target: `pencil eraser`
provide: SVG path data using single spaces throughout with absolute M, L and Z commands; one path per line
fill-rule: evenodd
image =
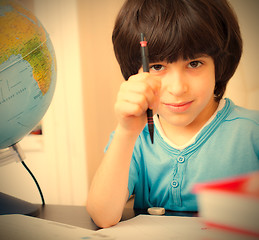
M 154 215 L 161 215 L 165 214 L 165 209 L 161 207 L 150 207 L 152 208 L 148 208 L 148 210 L 147 210 L 149 214 Z

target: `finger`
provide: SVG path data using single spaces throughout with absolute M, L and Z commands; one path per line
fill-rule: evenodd
M 155 90 L 160 89 L 161 85 L 161 78 L 157 76 L 151 75 L 153 74 L 148 73 L 144 72 L 146 73 L 141 73 L 134 75 L 131 76 L 128 80 L 128 82 L 144 82 L 148 83 L 153 90 Z
M 155 96 L 159 94 L 160 88 L 160 81 L 159 81 L 152 79 L 152 81 L 148 81 L 147 79 L 142 80 L 138 79 L 138 80 L 132 78 L 132 80 L 128 82 L 123 83 L 119 92 L 122 98 L 130 96 L 127 94 L 134 94 L 132 93 L 139 94 L 145 96 L 145 98 L 139 97 L 134 100 L 139 101 L 140 101 L 140 105 L 141 103 L 143 104 L 146 100 L 147 102 L 147 107 L 152 108 Z M 132 95 L 135 96 L 137 95 Z
M 115 104 L 115 110 L 117 114 L 124 118 L 132 116 L 139 117 L 146 111 L 143 111 L 143 108 L 138 104 L 126 101 L 117 101 Z
M 136 82 L 144 82 L 150 86 L 153 92 L 153 94 L 158 96 L 160 94 L 161 84 L 161 78 L 157 76 L 151 75 L 153 74 L 148 73 L 144 72 L 146 73 L 141 73 L 134 75 L 132 75 L 129 79 L 129 81 Z
M 146 111 L 149 105 L 148 104 L 148 100 L 146 96 L 144 94 L 136 92 L 120 92 L 118 95 L 117 101 L 128 102 L 139 105 L 140 108 L 144 111 Z
M 135 102 L 133 103 L 138 103 L 144 107 L 142 108 L 147 108 L 152 101 L 154 96 L 154 94 L 152 90 L 148 84 L 144 82 L 133 82 L 135 83 L 130 82 L 132 83 L 123 84 L 118 94 L 118 99 L 120 99 Z

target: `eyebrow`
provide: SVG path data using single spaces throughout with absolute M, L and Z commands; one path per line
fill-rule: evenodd
M 189 59 L 190 60 L 200 58 L 207 58 L 211 57 L 207 54 L 199 53 L 201 54 L 195 54 L 194 57 Z
M 203 53 L 199 53 L 201 54 L 195 54 L 192 58 L 188 58 L 186 59 L 182 58 L 183 61 L 187 61 L 194 60 L 200 58 L 207 58 L 211 57 L 210 55 Z M 150 60 L 149 65 L 149 66 L 154 65 L 158 64 L 157 65 L 164 63 L 169 63 L 167 60 L 155 61 Z

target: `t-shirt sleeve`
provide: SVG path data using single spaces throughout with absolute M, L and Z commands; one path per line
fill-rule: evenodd
M 137 162 L 135 158 L 135 154 L 133 152 L 133 155 L 131 161 L 129 172 L 128 187 L 129 193 L 129 197 L 134 194 L 134 189 L 139 179 L 139 170 Z

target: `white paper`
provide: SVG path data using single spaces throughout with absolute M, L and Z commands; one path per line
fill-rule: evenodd
M 104 229 L 98 231 L 114 237 L 117 240 L 139 240 L 137 239 L 146 240 L 182 240 L 198 240 L 203 239 L 206 234 L 207 229 L 199 217 L 190 217 L 168 216 L 139 215 L 129 220 L 120 222 L 116 225 L 112 227 Z
M 17 214 L 11 215 L 0 215 L 0 239 L 3 240 L 80 240 L 84 239 L 93 240 L 116 240 L 112 237 L 108 236 L 103 233 L 97 231 L 81 228 L 74 226 L 60 223 L 56 222 L 28 216 Z

